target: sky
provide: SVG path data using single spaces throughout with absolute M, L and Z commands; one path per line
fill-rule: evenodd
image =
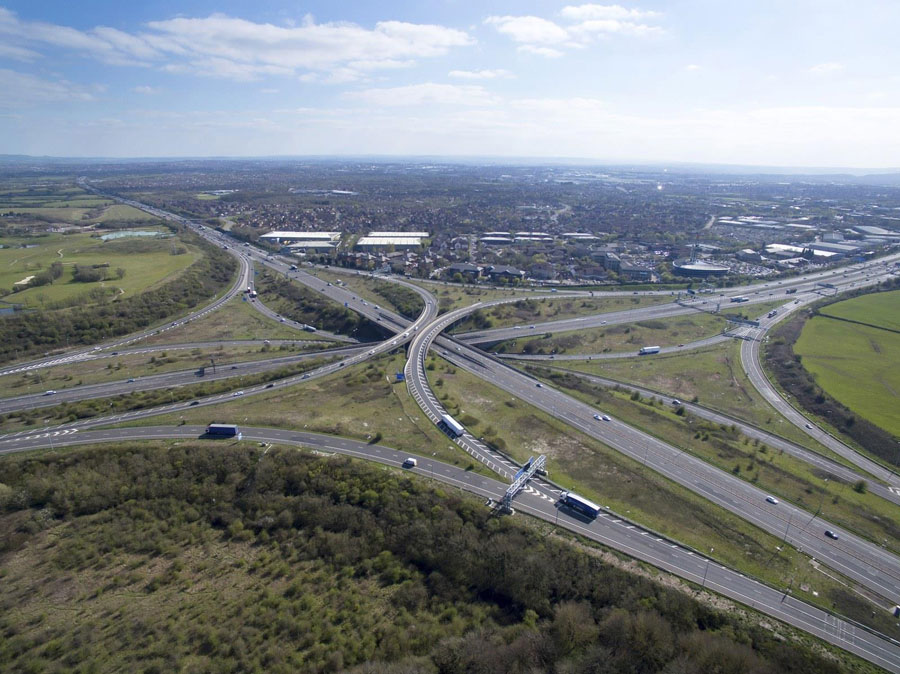
M 884 168 L 900 166 L 900 0 L 647 0 L 609 4 L 521 0 L 311 1 L 238 1 L 0 0 L 0 153 L 81 157 L 369 155 L 564 158 L 636 163 L 684 162 L 774 166 Z

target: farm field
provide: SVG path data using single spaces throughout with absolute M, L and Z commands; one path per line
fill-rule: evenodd
M 831 396 L 859 415 L 894 435 L 900 435 L 900 368 L 896 367 L 900 359 L 900 334 L 892 331 L 831 318 L 827 316 L 816 316 L 808 321 L 794 347 L 794 352 L 801 356 L 803 365 L 814 377 L 817 384 Z M 893 322 L 900 313 L 900 293 L 884 293 L 892 297 L 867 296 L 832 305 L 830 315 L 858 316 L 870 323 Z M 859 305 L 844 307 L 840 305 L 852 305 L 861 300 Z
M 893 291 L 870 294 L 823 307 L 819 313 L 823 315 L 854 321 L 877 327 L 893 330 L 900 330 L 900 291 Z

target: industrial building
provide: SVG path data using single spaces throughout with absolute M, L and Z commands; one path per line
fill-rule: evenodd
M 379 250 L 409 250 L 421 247 L 424 239 L 428 238 L 429 234 L 426 232 L 370 232 L 367 236 L 361 237 L 354 246 L 358 250 L 372 251 Z
M 341 232 L 309 232 L 287 231 L 274 231 L 261 235 L 260 239 L 285 244 L 292 244 L 300 242 L 330 242 L 334 245 L 341 239 Z

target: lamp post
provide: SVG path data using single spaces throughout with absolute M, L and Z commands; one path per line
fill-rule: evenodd
M 707 556 L 707 562 L 706 567 L 704 573 L 701 589 L 705 589 L 705 584 L 711 560 L 711 557 Z M 710 555 L 713 553 L 714 549 L 712 546 L 710 549 Z

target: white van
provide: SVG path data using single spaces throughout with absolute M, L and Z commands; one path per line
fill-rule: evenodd
M 405 468 L 415 468 L 417 465 L 417 461 L 414 457 L 409 457 L 404 460 L 402 466 Z

